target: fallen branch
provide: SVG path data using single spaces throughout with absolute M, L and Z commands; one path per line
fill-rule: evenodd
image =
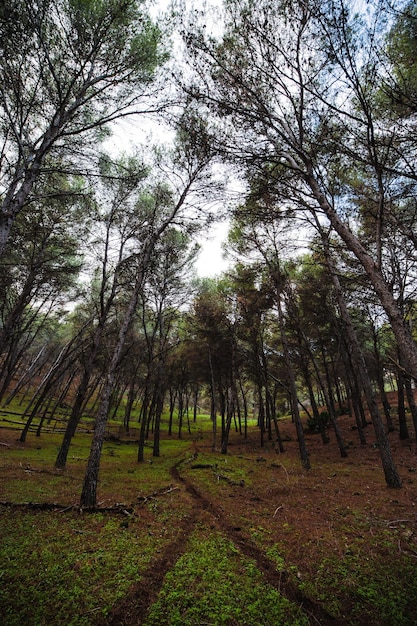
M 104 512 L 113 514 L 128 515 L 134 515 L 135 513 L 133 507 L 127 506 L 122 504 L 118 504 L 114 506 L 104 507 L 96 506 L 98 507 L 86 507 L 84 508 L 74 504 L 68 506 L 55 503 L 46 502 L 36 503 L 31 502 L 17 503 L 9 501 L 0 501 L 0 506 L 23 510 L 43 510 L 61 513 L 69 511 L 73 511 L 81 513 L 100 513 Z
M 170 493 L 179 489 L 179 486 L 168 485 L 170 486 L 166 487 L 165 487 L 150 494 L 146 496 L 137 496 L 137 500 L 141 503 L 143 504 L 147 502 L 148 500 L 156 498 L 160 496 L 166 495 Z
M 385 522 L 387 526 L 392 526 L 397 524 L 406 523 L 416 523 L 417 520 L 413 519 L 397 519 L 399 520 L 387 521 Z
M 242 479 L 238 481 L 233 480 L 227 476 L 225 476 L 221 474 L 216 474 L 217 478 L 218 483 L 221 479 L 222 480 L 233 486 L 237 486 L 244 487 L 246 482 Z

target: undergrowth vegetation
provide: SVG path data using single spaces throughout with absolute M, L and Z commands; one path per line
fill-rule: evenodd
M 306 626 L 309 622 L 300 609 L 281 596 L 279 592 L 263 581 L 255 562 L 243 557 L 232 543 L 216 532 L 209 533 L 200 527 L 192 536 L 187 551 L 177 562 L 167 575 L 163 586 L 156 601 L 152 606 L 145 626 L 194 626 L 198 624 L 219 624 L 233 626 L 264 626 L 269 623 L 284 626 Z
M 141 528 L 138 524 L 127 523 L 124 519 L 103 514 L 85 515 L 71 513 L 2 509 L 0 518 L 1 536 L 0 560 L 1 564 L 0 598 L 1 622 L 4 626 L 38 625 L 86 625 L 101 622 L 112 606 L 140 576 L 157 550 L 161 550 L 170 538 L 160 529 Z
M 74 438 L 65 471 L 53 469 L 62 434 L 50 431 L 38 437 L 32 432 L 24 444 L 19 441 L 19 425 L 1 424 L 0 469 L 2 476 L 0 490 L 0 613 L 2 626 L 120 626 L 111 616 L 129 597 L 135 607 L 134 585 L 148 586 L 159 571 L 159 582 L 144 611 L 126 617 L 124 624 L 187 626 L 202 624 L 233 626 L 275 626 L 316 624 L 320 619 L 286 592 L 285 581 L 338 624 L 350 626 L 415 626 L 417 534 L 414 508 L 417 498 L 412 470 L 416 465 L 412 447 L 397 449 L 397 458 L 404 475 L 404 489 L 394 493 L 385 487 L 374 447 L 351 446 L 349 459 L 342 460 L 321 446 L 319 436 L 309 434 L 313 469 L 308 473 L 301 468 L 291 422 L 281 421 L 286 437 L 286 452 L 280 455 L 272 441 L 260 448 L 256 431 L 251 425 L 248 441 L 233 433 L 228 455 L 211 452 L 210 420 L 204 416 L 183 433 L 183 438 L 163 436 L 160 457 L 154 458 L 150 444 L 145 449 L 145 463 L 137 463 L 136 431 L 121 437 L 119 423 L 111 424 L 104 447 L 100 475 L 99 498 L 101 510 L 91 513 L 79 510 L 78 503 L 92 433 L 80 431 Z M 176 544 L 182 548 L 169 564 L 166 556 Z M 250 559 L 241 548 L 244 543 L 259 556 Z M 276 584 L 265 576 L 265 565 L 276 574 Z M 48 505 L 48 510 L 37 509 L 33 503 Z

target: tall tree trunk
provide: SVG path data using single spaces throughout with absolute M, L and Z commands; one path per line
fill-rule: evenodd
M 78 387 L 77 393 L 66 428 L 61 446 L 55 462 L 55 467 L 59 469 L 65 469 L 67 458 L 73 436 L 74 436 L 81 416 L 81 411 L 87 394 L 88 388 L 101 343 L 104 331 L 104 320 L 101 318 L 93 337 L 90 353 L 84 367 L 81 380 Z
M 287 371 L 290 393 L 292 409 L 292 413 L 296 429 L 302 466 L 308 471 L 311 467 L 311 466 L 305 442 L 304 434 L 298 404 L 298 400 L 294 374 L 291 361 L 290 362 L 288 344 L 284 324 L 284 318 L 282 308 L 280 292 L 278 290 L 277 299 L 278 318 L 279 322 L 281 339 Z
M 139 440 L 137 460 L 140 463 L 144 462 L 145 458 L 144 455 L 144 451 L 146 439 L 146 435 L 150 404 L 149 397 L 149 390 L 147 390 L 144 396 L 142 404 L 141 417 L 141 422 L 139 436 Z M 149 385 L 149 380 L 146 384 Z
M 65 469 L 67 458 L 73 436 L 74 436 L 80 419 L 82 406 L 86 395 L 91 374 L 90 370 L 86 368 L 83 373 L 82 378 L 78 387 L 76 398 L 72 406 L 71 412 L 65 431 L 63 439 L 55 463 L 55 467 L 58 469 Z
M 211 406 L 210 412 L 212 423 L 212 451 L 215 452 L 216 450 L 217 428 L 217 415 L 215 393 L 215 388 L 214 371 L 213 366 L 210 345 L 208 348 L 208 359 L 210 372 Z
M 384 378 L 384 373 L 383 366 L 378 345 L 378 336 L 375 328 L 373 324 L 371 326 L 372 330 L 373 340 L 373 348 L 374 356 L 376 364 L 376 378 L 380 395 L 381 396 L 388 432 L 393 432 L 394 428 L 391 415 L 391 409 L 385 389 Z
M 317 423 L 322 440 L 323 444 L 329 444 L 330 440 L 328 435 L 326 426 L 323 424 L 323 420 L 321 419 L 317 404 L 315 397 L 311 379 L 311 375 L 309 370 L 309 366 L 305 359 L 302 357 L 301 368 L 308 391 L 311 407 L 313 414 L 314 421 Z M 299 345 L 301 351 L 303 346 Z
M 417 442 L 417 407 L 412 386 L 410 379 L 407 376 L 404 381 L 407 397 L 408 404 L 411 412 L 414 431 L 416 439 Z
M 404 385 L 404 381 L 403 377 L 399 371 L 397 374 L 397 384 L 398 406 L 399 433 L 399 438 L 402 440 L 407 440 L 410 438 L 407 423 L 405 408 Z
M 410 330 L 397 303 L 378 266 L 362 245 L 360 241 L 342 220 L 328 201 L 315 177 L 312 164 L 308 163 L 304 178 L 312 192 L 319 205 L 326 215 L 334 229 L 350 250 L 355 255 L 362 265 L 375 291 L 388 318 L 395 337 L 398 349 L 401 355 L 401 360 L 408 374 L 417 382 L 417 347 Z
M 375 395 L 372 388 L 363 353 L 361 349 L 357 335 L 352 323 L 337 273 L 330 255 L 327 239 L 321 228 L 321 233 L 327 262 L 330 272 L 343 325 L 343 329 L 346 333 L 351 351 L 352 361 L 358 373 L 361 385 L 363 387 L 375 432 L 387 485 L 393 488 L 400 488 L 402 484 L 400 477 L 394 463 L 390 447 L 379 411 Z
M 145 263 L 139 268 L 135 284 L 127 309 L 125 313 L 111 361 L 109 365 L 102 391 L 99 408 L 95 424 L 94 432 L 82 490 L 80 502 L 80 507 L 95 507 L 97 498 L 97 488 L 101 454 L 111 399 L 115 383 L 117 369 L 123 350 L 127 334 L 134 316 L 138 301 L 140 290 L 143 283 Z M 151 250 L 147 250 L 147 256 L 150 256 Z
M 224 430 L 222 438 L 221 447 L 221 454 L 227 454 L 228 448 L 228 443 L 231 424 L 235 405 L 235 400 L 233 391 L 230 386 L 226 395 L 226 416 Z

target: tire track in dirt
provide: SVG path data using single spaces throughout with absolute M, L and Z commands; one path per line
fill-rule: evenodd
M 253 543 L 249 537 L 245 537 L 239 528 L 230 525 L 223 512 L 217 507 L 190 482 L 181 475 L 178 468 L 182 462 L 178 462 L 171 470 L 171 475 L 175 481 L 183 485 L 185 489 L 192 497 L 198 508 L 210 513 L 213 517 L 218 530 L 228 537 L 243 555 L 255 561 L 259 570 L 263 573 L 266 582 L 276 589 L 280 594 L 295 604 L 299 605 L 309 618 L 312 624 L 318 624 L 322 626 L 336 626 L 344 624 L 328 613 L 317 603 L 305 596 L 295 584 L 290 581 L 287 573 L 277 571 L 275 564 Z
M 183 519 L 176 539 L 168 545 L 161 557 L 153 559 L 139 581 L 132 586 L 127 595 L 118 602 L 105 620 L 105 626 L 140 626 L 144 623 L 149 610 L 162 587 L 166 573 L 174 566 L 176 562 L 186 551 L 191 527 L 200 520 L 200 511 L 197 509 Z
M 180 460 L 170 470 L 171 476 L 176 483 L 182 486 L 192 499 L 194 505 L 191 512 L 183 520 L 176 539 L 167 547 L 161 557 L 153 560 L 143 574 L 140 581 L 133 586 L 129 592 L 113 609 L 105 621 L 105 626 L 140 626 L 145 623 L 148 612 L 163 585 L 165 575 L 175 564 L 178 559 L 186 552 L 191 528 L 198 522 L 208 523 L 229 538 L 243 555 L 255 561 L 259 570 L 263 573 L 265 581 L 290 601 L 300 606 L 309 619 L 311 624 L 317 624 L 321 626 L 337 626 L 343 624 L 328 613 L 318 604 L 305 596 L 289 578 L 286 573 L 277 571 L 275 564 L 247 537 L 236 527 L 230 525 L 224 513 L 203 494 L 189 481 L 181 475 L 178 468 L 184 460 Z

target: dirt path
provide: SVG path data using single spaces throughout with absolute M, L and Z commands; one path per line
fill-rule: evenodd
M 277 571 L 275 564 L 267 558 L 263 552 L 243 533 L 239 527 L 231 525 L 224 511 L 214 504 L 207 495 L 202 493 L 188 480 L 181 475 L 179 469 L 182 459 L 171 468 L 171 475 L 176 484 L 182 487 L 192 500 L 192 508 L 190 514 L 185 517 L 179 529 L 177 537 L 166 549 L 161 557 L 153 561 L 144 573 L 140 581 L 131 589 L 129 593 L 114 609 L 106 621 L 106 626 L 140 626 L 145 622 L 148 611 L 160 591 L 166 574 L 186 551 L 191 528 L 198 522 L 207 524 L 223 533 L 241 552 L 245 556 L 256 561 L 258 567 L 265 577 L 265 581 L 273 587 L 282 595 L 294 603 L 298 604 L 309 618 L 311 624 L 318 624 L 322 626 L 335 625 L 341 623 L 327 613 L 320 605 L 305 597 L 291 581 L 286 573 Z
M 190 527 L 199 521 L 199 512 L 198 510 L 185 518 L 175 541 L 168 546 L 161 557 L 152 561 L 139 582 L 132 587 L 128 595 L 119 602 L 108 617 L 105 623 L 108 626 L 139 626 L 145 622 L 146 616 L 150 607 L 155 600 L 163 584 L 164 578 L 167 572 L 173 567 L 180 556 L 185 553 L 187 546 L 187 542 Z

